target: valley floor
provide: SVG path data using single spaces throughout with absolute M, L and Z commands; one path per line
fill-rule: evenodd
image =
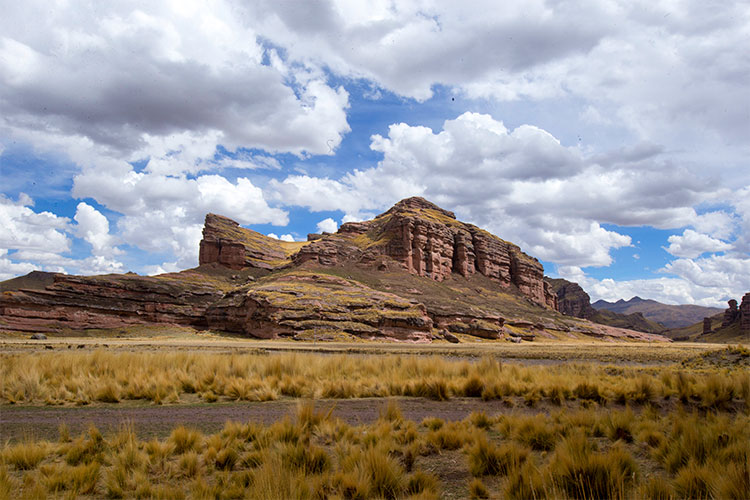
M 262 341 L 174 331 L 157 336 L 124 338 L 60 337 L 33 341 L 22 335 L 0 338 L 0 498 L 30 497 L 191 498 L 697 498 L 747 498 L 750 494 L 750 350 L 743 346 L 583 342 L 513 344 L 502 342 L 407 344 Z

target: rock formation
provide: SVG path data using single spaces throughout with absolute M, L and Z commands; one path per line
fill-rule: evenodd
M 598 338 L 666 341 L 660 337 L 564 317 L 557 312 L 557 296 L 543 277 L 543 266 L 516 246 L 472 225 L 457 221 L 455 215 L 420 198 L 407 198 L 371 221 L 343 224 L 336 234 L 311 234 L 306 242 L 283 242 L 244 228 L 226 217 L 210 214 L 206 216 L 198 268 L 150 277 L 132 274 L 83 277 L 37 272 L 2 283 L 0 302 L 0 331 L 53 332 L 124 328 L 133 325 L 175 324 L 268 338 L 287 336 L 297 339 L 361 337 L 423 342 L 439 339 L 459 342 L 461 335 L 492 339 L 533 341 L 536 337 L 569 338 L 586 335 Z
M 740 318 L 740 330 L 742 334 L 746 335 L 750 335 L 750 292 L 743 296 L 741 304 L 739 308 Z
M 337 234 L 315 239 L 291 258 L 299 265 L 311 261 L 328 266 L 349 262 L 389 269 L 395 265 L 412 274 L 442 281 L 455 274 L 467 277 L 477 273 L 488 277 L 504 287 L 514 286 L 525 296 L 534 302 L 555 310 L 557 299 L 544 281 L 543 268 L 538 260 L 525 254 L 516 246 L 472 225 L 457 221 L 454 214 L 418 197 L 413 197 L 401 201 L 389 210 L 371 221 L 343 224 Z
M 727 327 L 734 323 L 738 318 L 740 313 L 738 309 L 737 301 L 735 299 L 731 299 L 727 302 L 729 307 L 725 310 L 723 319 L 722 324 L 722 328 Z
M 703 323 L 703 327 L 702 334 L 707 334 L 712 332 L 712 322 L 711 318 L 706 317 L 708 318 L 704 318 Z
M 594 316 L 596 312 L 591 305 L 590 300 L 590 296 L 581 288 L 579 284 L 562 279 L 548 279 L 547 280 L 555 293 L 557 298 L 558 310 L 565 315 L 586 319 L 590 319 Z
M 299 244 L 284 242 L 266 236 L 246 228 L 240 227 L 238 223 L 228 218 L 219 215 L 208 213 L 206 217 L 199 249 L 199 265 L 217 263 L 232 269 L 257 268 L 271 270 L 289 263 L 288 258 L 289 254 L 298 248 Z
M 43 289 L 26 289 L 3 291 L 0 303 L 0 328 L 8 330 L 48 332 L 70 329 L 74 330 L 111 328 L 150 323 L 165 323 L 203 327 L 208 326 L 205 316 L 208 306 L 223 295 L 220 290 L 205 284 L 172 277 L 168 275 L 160 277 L 145 277 L 129 275 L 110 275 L 87 277 L 55 274 L 53 283 Z
M 556 293 L 559 311 L 566 315 L 586 319 L 600 324 L 630 329 L 646 333 L 661 333 L 667 330 L 664 326 L 648 319 L 641 313 L 622 314 L 606 310 L 597 310 L 591 305 L 589 296 L 577 283 L 568 281 L 560 278 L 556 279 L 546 278 L 552 290 Z

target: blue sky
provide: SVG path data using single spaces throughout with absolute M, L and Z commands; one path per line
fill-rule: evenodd
M 569 3 L 539 1 L 471 3 L 317 1 L 301 3 L 219 1 L 204 2 L 27 2 L 6 6 L 0 26 L 0 216 L 0 280 L 39 269 L 85 274 L 132 271 L 149 274 L 195 267 L 203 217 L 208 211 L 224 214 L 253 229 L 282 238 L 304 239 L 307 233 L 335 229 L 345 221 L 371 218 L 406 196 L 420 195 L 520 246 L 543 262 L 548 274 L 578 281 L 596 301 L 640 296 L 668 302 L 719 305 L 750 290 L 750 56 L 747 51 L 750 8 L 745 3 L 596 1 Z

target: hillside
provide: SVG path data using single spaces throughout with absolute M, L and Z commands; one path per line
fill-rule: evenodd
M 704 317 L 709 317 L 721 313 L 722 309 L 693 305 L 668 305 L 649 299 L 642 299 L 636 296 L 627 301 L 621 299 L 614 303 L 602 300 L 598 300 L 592 304 L 593 309 L 606 310 L 622 314 L 640 313 L 648 320 L 659 323 L 670 329 L 686 327 L 698 322 L 702 322 Z
M 664 334 L 675 340 L 686 341 L 725 343 L 739 342 L 750 343 L 750 292 L 742 297 L 740 305 L 734 298 L 728 301 L 728 308 L 721 313 L 708 317 L 692 325 L 668 331 Z
M 566 315 L 586 319 L 600 324 L 650 333 L 663 333 L 668 329 L 660 324 L 647 319 L 639 312 L 626 314 L 605 310 L 598 310 L 593 308 L 590 302 L 590 296 L 576 283 L 560 278 L 555 279 L 546 278 L 552 289 L 556 293 L 559 311 Z
M 514 341 L 597 338 L 649 340 L 667 340 L 663 337 L 599 324 L 559 314 L 557 297 L 546 280 L 541 262 L 521 251 L 519 247 L 473 225 L 458 221 L 454 214 L 420 198 L 408 198 L 370 221 L 343 224 L 336 234 L 311 235 L 308 242 L 284 243 L 240 226 L 232 220 L 216 214 L 207 214 L 200 247 L 199 268 L 149 277 L 132 274 L 85 277 L 80 276 L 36 274 L 4 283 L 0 309 L 0 330 L 57 333 L 93 329 L 114 330 L 132 325 L 168 323 L 262 338 L 327 339 L 357 338 L 423 342 L 437 340 L 504 339 Z

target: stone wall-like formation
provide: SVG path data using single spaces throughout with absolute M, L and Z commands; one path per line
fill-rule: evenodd
M 314 240 L 292 258 L 297 265 L 311 260 L 330 267 L 350 260 L 362 264 L 376 263 L 386 268 L 385 256 L 410 273 L 442 282 L 453 273 L 468 277 L 476 273 L 486 276 L 504 287 L 515 285 L 522 294 L 537 304 L 557 310 L 557 298 L 545 281 L 543 267 L 538 260 L 522 252 L 520 248 L 470 224 L 457 221 L 454 214 L 418 197 L 402 200 L 388 211 L 371 221 L 343 224 L 336 234 Z

